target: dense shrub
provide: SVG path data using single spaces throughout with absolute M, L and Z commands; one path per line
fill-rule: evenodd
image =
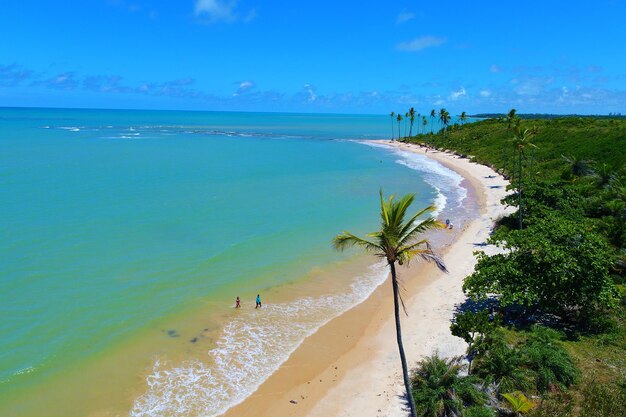
M 465 406 L 482 405 L 486 399 L 486 395 L 478 388 L 476 380 L 470 376 L 464 376 L 460 374 L 463 368 L 460 358 L 442 359 L 435 354 L 421 361 L 411 375 L 411 383 L 417 409 L 419 415 L 425 417 L 435 417 L 451 415 L 460 415 Z
M 474 298 L 484 298 L 492 294 L 498 295 L 503 306 L 512 305 L 535 306 L 543 311 L 563 315 L 575 313 L 576 318 L 589 314 L 596 309 L 613 305 L 616 298 L 616 291 L 608 270 L 613 265 L 614 252 L 602 237 L 585 228 L 578 222 L 555 216 L 547 216 L 526 229 L 510 231 L 507 235 L 505 245 L 509 252 L 492 256 L 480 255 L 474 273 L 465 279 L 463 288 L 468 295 Z
M 474 374 L 483 379 L 487 385 L 494 384 L 497 393 L 513 392 L 517 390 L 526 391 L 533 388 L 533 379 L 534 375 L 522 367 L 523 363 L 523 359 L 518 349 L 513 346 L 509 346 L 506 342 L 503 334 L 500 330 L 496 330 L 485 337 L 483 343 L 477 348 L 478 354 L 475 360 Z
M 482 406 L 474 406 L 467 408 L 465 411 L 464 417 L 495 417 L 496 413 L 494 409 Z
M 568 354 L 563 348 L 558 340 L 559 334 L 552 330 L 539 326 L 535 326 L 528 339 L 522 346 L 520 350 L 523 365 L 534 372 L 535 380 L 535 387 L 539 392 L 543 392 L 557 388 L 567 388 L 577 382 L 579 373 Z

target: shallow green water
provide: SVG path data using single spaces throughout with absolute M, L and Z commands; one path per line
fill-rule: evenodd
M 328 264 L 342 258 L 330 246 L 330 238 L 346 228 L 359 233 L 377 227 L 377 192 L 382 187 L 386 193 L 418 192 L 420 206 L 432 202 L 437 190 L 423 181 L 420 172 L 395 162 L 399 155 L 343 139 L 386 138 L 388 123 L 387 116 L 368 116 L 78 110 L 0 109 L 0 376 L 0 400 L 16 387 L 24 388 L 79 361 L 100 352 L 156 320 L 173 315 L 199 300 L 214 299 L 230 303 L 233 291 L 243 289 L 253 291 L 299 278 L 292 272 Z

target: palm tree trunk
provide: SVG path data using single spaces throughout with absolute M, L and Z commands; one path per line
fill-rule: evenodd
M 400 319 L 399 302 L 399 291 L 395 267 L 395 263 L 390 263 L 389 265 L 391 269 L 392 281 L 394 300 L 394 310 L 396 329 L 397 342 L 402 366 L 404 383 L 409 404 L 411 417 L 417 417 L 415 404 L 411 389 L 407 364 L 402 340 Z
M 503 173 L 504 175 L 506 170 L 507 156 L 507 151 L 506 153 L 507 145 L 505 141 L 504 145 L 503 158 Z
M 401 123 L 402 122 L 398 121 L 398 139 L 400 139 L 401 135 Z
M 519 152 L 519 167 L 518 190 L 518 214 L 519 228 L 521 231 L 522 227 L 522 153 L 521 149 L 517 152 Z
M 534 155 L 534 146 L 531 151 L 531 155 L 530 170 L 530 176 L 531 180 L 533 179 L 534 175 L 533 171 Z
M 434 122 L 432 115 L 431 117 L 431 134 L 433 134 L 433 130 Z
M 394 138 L 394 133 L 393 120 L 394 122 L 393 117 L 391 120 L 392 124 L 391 122 L 392 132 L 392 137 L 391 139 L 393 142 Z

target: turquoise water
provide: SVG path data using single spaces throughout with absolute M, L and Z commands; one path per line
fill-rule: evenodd
M 389 116 L 85 110 L 0 109 L 0 390 L 0 397 L 16 386 L 25 386 L 95 354 L 155 321 L 176 313 L 201 299 L 220 299 L 239 287 L 254 291 L 300 278 L 294 272 L 332 263 L 349 256 L 335 253 L 329 244 L 333 235 L 347 228 L 357 233 L 377 228 L 377 193 L 382 186 L 386 193 L 417 193 L 421 207 L 441 195 L 414 165 L 398 162 L 399 154 L 349 141 L 389 137 Z

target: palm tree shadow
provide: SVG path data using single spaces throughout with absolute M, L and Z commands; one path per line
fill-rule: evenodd
M 402 411 L 406 413 L 407 416 L 410 416 L 410 407 L 408 397 L 405 391 L 402 394 L 398 395 L 399 400 L 400 398 L 401 403 Z

